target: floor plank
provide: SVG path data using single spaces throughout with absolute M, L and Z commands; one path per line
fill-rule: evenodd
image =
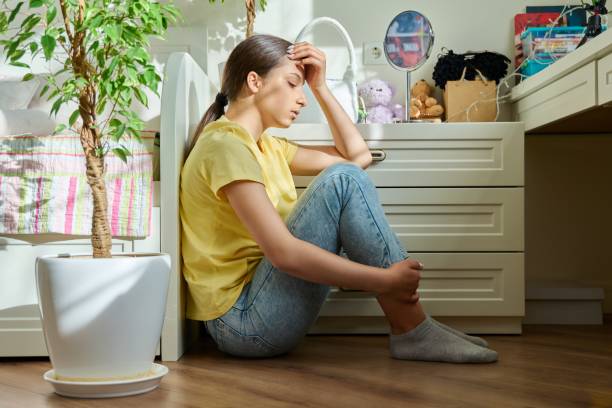
M 500 359 L 497 363 L 484 365 L 465 365 L 400 361 L 389 358 L 386 335 L 307 336 L 298 349 L 287 355 L 272 359 L 241 359 L 228 356 L 216 350 L 210 338 L 205 337 L 178 362 L 163 362 L 171 369 L 157 390 L 139 396 L 98 400 L 64 398 L 53 393 L 52 387 L 42 379 L 42 373 L 52 367 L 47 358 L 0 358 L 0 407 L 195 407 L 285 407 L 289 406 L 318 407 L 612 407 L 612 320 L 601 326 L 526 326 L 521 336 L 485 336 L 492 348 L 499 352 Z

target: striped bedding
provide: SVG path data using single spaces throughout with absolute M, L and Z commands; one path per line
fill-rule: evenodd
M 92 196 L 85 174 L 85 158 L 78 136 L 55 135 L 51 136 L 0 136 L 0 234 L 32 234 L 55 233 L 74 235 L 91 235 Z M 145 237 L 150 234 L 153 190 L 153 153 L 155 133 L 147 131 L 142 134 L 142 144 L 133 139 L 121 141 L 132 153 L 127 164 L 110 152 L 105 157 L 109 224 L 113 237 Z

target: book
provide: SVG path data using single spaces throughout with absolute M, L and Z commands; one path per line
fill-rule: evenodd
M 518 68 L 523 63 L 524 59 L 523 49 L 521 39 L 521 35 L 524 30 L 529 27 L 544 27 L 552 25 L 556 21 L 560 14 L 559 12 L 547 12 L 545 13 L 521 13 L 514 16 L 514 29 L 515 59 L 515 67 Z M 565 22 L 561 20 L 557 22 L 556 26 L 562 26 L 566 25 Z
M 564 22 L 566 26 L 586 26 L 587 22 L 587 14 L 585 8 L 579 8 L 571 11 L 564 16 Z M 526 13 L 548 13 L 552 12 L 557 13 L 561 13 L 564 7 L 565 6 L 559 5 L 561 6 L 526 6 Z M 578 4 L 573 5 L 569 5 L 566 9 L 566 11 L 574 7 L 581 6 Z

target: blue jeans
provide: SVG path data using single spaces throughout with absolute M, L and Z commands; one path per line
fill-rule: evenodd
M 385 268 L 408 257 L 407 253 L 386 220 L 376 189 L 366 172 L 356 165 L 349 163 L 339 163 L 328 167 L 315 178 L 300 197 L 286 220 L 287 226 L 292 235 L 337 255 L 343 250 L 349 259 L 359 263 Z M 221 351 L 232 355 L 244 357 L 269 357 L 286 353 L 296 347 L 315 321 L 330 290 L 330 286 L 299 279 L 276 268 L 265 256 L 257 266 L 252 281 L 245 285 L 238 299 L 228 312 L 218 318 L 204 322 L 207 330 Z

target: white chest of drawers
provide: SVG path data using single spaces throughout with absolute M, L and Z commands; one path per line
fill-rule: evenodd
M 421 302 L 428 313 L 465 330 L 484 333 L 520 333 L 524 307 L 524 128 L 522 123 L 476 123 L 428 124 L 422 123 L 357 125 L 377 160 L 366 170 L 376 185 L 381 203 L 392 227 L 411 256 L 425 264 L 420 285 Z M 318 321 L 311 333 L 380 333 L 389 330 L 382 312 L 372 293 L 336 289 L 332 292 L 321 311 Z M 289 138 L 301 144 L 334 144 L 328 126 L 316 124 L 297 124 L 288 129 L 278 129 L 271 133 Z M 294 177 L 299 195 L 313 177 Z

